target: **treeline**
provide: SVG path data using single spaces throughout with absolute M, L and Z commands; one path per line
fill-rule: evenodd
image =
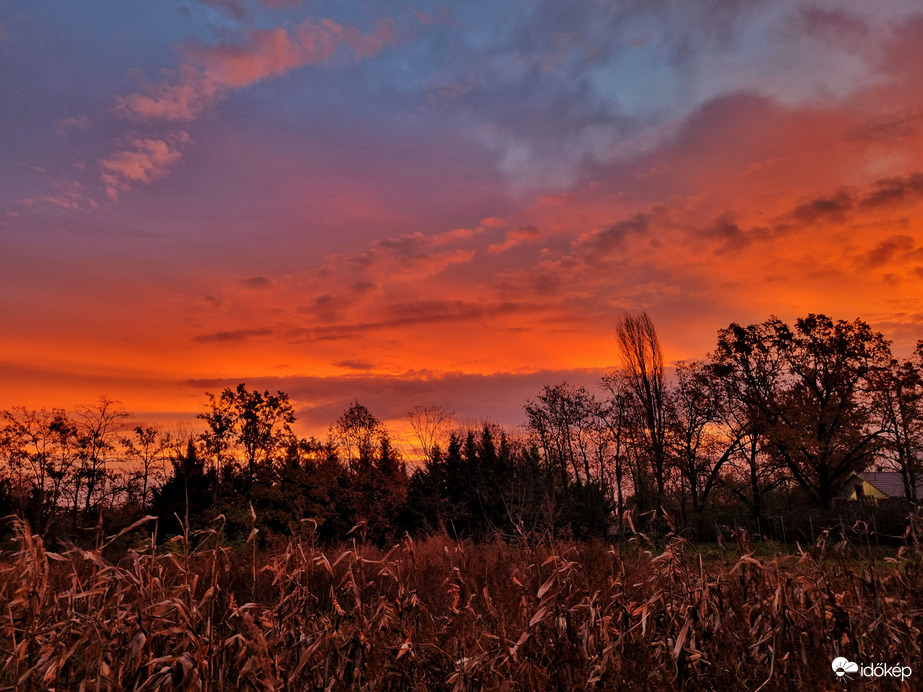
M 731 512 L 749 515 L 758 522 L 785 506 L 829 507 L 853 472 L 881 466 L 901 473 L 907 501 L 913 502 L 923 471 L 923 341 L 907 360 L 894 359 L 885 338 L 860 320 L 848 322 L 811 314 L 790 326 L 777 319 L 719 330 L 717 348 L 703 360 L 678 364 L 668 373 L 654 325 L 644 313 L 625 316 L 616 324 L 616 343 L 623 365 L 602 378 L 597 392 L 563 383 L 547 386 L 524 406 L 528 424 L 519 432 L 488 424 L 463 429 L 439 407 L 416 407 L 407 417 L 415 438 L 413 464 L 406 463 L 383 423 L 356 401 L 330 427 L 326 440 L 294 435 L 295 409 L 287 393 L 250 390 L 244 384 L 207 397 L 200 419 L 205 432 L 171 431 L 141 426 L 125 430 L 130 414 L 109 398 L 73 411 L 17 408 L 2 412 L 0 502 L 47 539 L 89 541 L 153 514 L 162 540 L 183 530 L 219 525 L 228 540 L 248 540 L 255 528 L 262 540 L 296 534 L 334 542 L 354 531 L 382 544 L 408 533 L 444 532 L 461 539 L 565 534 L 576 538 L 674 526 L 711 527 Z
M 807 506 L 828 510 L 853 473 L 880 468 L 900 473 L 906 501 L 916 502 L 915 490 L 923 483 L 923 340 L 907 360 L 893 358 L 888 341 L 862 321 L 835 321 L 823 315 L 809 315 L 790 326 L 776 318 L 747 326 L 733 324 L 719 331 L 716 349 L 703 360 L 677 363 L 674 376 L 667 378 L 661 349 L 652 321 L 643 314 L 623 317 L 616 326 L 616 339 L 623 366 L 601 379 L 602 396 L 564 383 L 547 387 L 526 406 L 530 429 L 546 463 L 558 469 L 560 479 L 571 478 L 605 489 L 620 524 L 630 515 L 645 525 L 678 522 L 695 528 L 710 525 L 716 513 L 745 513 L 764 527 L 768 512 L 783 513 Z

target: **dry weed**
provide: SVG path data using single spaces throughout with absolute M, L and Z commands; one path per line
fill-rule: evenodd
M 834 689 L 838 683 L 828 662 L 841 655 L 853 660 L 910 665 L 920 677 L 922 612 L 921 523 L 916 518 L 907 533 L 906 546 L 884 564 L 866 563 L 825 540 L 797 555 L 758 560 L 744 536 L 738 537 L 736 563 L 727 567 L 676 536 L 658 550 L 640 536 L 626 548 L 599 544 L 526 546 L 461 544 L 439 536 L 417 543 L 409 537 L 383 554 L 357 540 L 331 552 L 295 539 L 269 557 L 258 555 L 255 545 L 245 554 L 219 546 L 216 532 L 179 536 L 167 552 L 147 542 L 113 565 L 102 558 L 102 549 L 50 553 L 24 523 L 19 525 L 19 551 L 3 557 L 0 575 L 0 686 L 18 690 L 492 690 L 579 689 L 625 690 Z

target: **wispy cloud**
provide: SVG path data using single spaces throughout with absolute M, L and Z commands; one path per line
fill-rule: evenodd
M 242 342 L 247 341 L 253 338 L 269 336 L 273 334 L 272 330 L 268 329 L 241 329 L 235 330 L 218 332 L 196 336 L 194 340 L 201 343 L 215 342 L 219 343 Z
M 63 137 L 67 137 L 72 132 L 76 130 L 85 130 L 89 129 L 91 125 L 91 121 L 89 117 L 85 115 L 80 115 L 82 116 L 65 118 L 58 121 L 54 126 L 55 133 Z
M 353 255 L 334 255 L 328 258 L 322 270 L 327 275 L 337 275 L 343 272 L 350 276 L 361 276 L 364 281 L 376 283 L 385 278 L 390 281 L 401 280 L 419 280 L 439 274 L 449 267 L 470 262 L 477 251 L 467 242 L 476 236 L 476 232 L 469 229 L 455 229 L 443 233 L 430 235 L 421 233 L 406 234 L 373 241 L 367 250 Z
M 903 204 L 923 200 L 923 172 L 915 172 L 908 175 L 877 180 L 873 190 L 860 200 L 860 204 L 864 207 L 884 207 Z
M 116 110 L 125 116 L 143 120 L 191 121 L 198 117 L 205 109 L 230 90 L 242 89 L 261 81 L 281 76 L 295 68 L 327 62 L 344 47 L 348 47 L 357 61 L 374 56 L 395 39 L 395 24 L 389 20 L 379 20 L 370 33 L 363 33 L 356 28 L 327 19 L 315 20 L 309 19 L 291 28 L 249 29 L 242 42 L 214 45 L 192 44 L 181 47 L 182 63 L 172 78 L 148 84 L 139 92 L 120 97 L 116 104 Z
M 116 98 L 115 111 L 131 120 L 151 122 L 188 122 L 196 120 L 213 104 L 231 91 L 244 89 L 259 82 L 279 77 L 299 67 L 327 62 L 346 47 L 355 60 L 363 60 L 374 56 L 395 39 L 396 29 L 392 20 L 378 20 L 369 33 L 329 19 L 308 19 L 290 28 L 249 28 L 241 41 L 211 45 L 195 42 L 180 46 L 181 64 L 163 79 L 145 84 L 142 90 Z M 167 138 L 132 138 L 129 148 L 116 150 L 100 162 L 107 195 L 113 200 L 137 183 L 148 183 L 164 178 L 182 157 L 182 149 L 189 139 L 187 132 L 179 132 Z M 206 4 L 217 8 L 239 20 L 247 19 L 248 13 L 244 5 L 236 0 L 203 0 Z M 74 127 L 87 125 L 83 120 L 69 119 L 59 123 L 56 129 L 62 135 Z M 291 3 L 268 3 L 275 8 Z
M 363 322 L 349 322 L 342 319 L 346 313 L 337 316 L 341 318 L 336 324 L 290 329 L 281 334 L 283 338 L 293 342 L 350 340 L 367 338 L 371 333 L 392 331 L 415 327 L 425 327 L 447 323 L 468 324 L 495 320 L 514 315 L 534 314 L 546 309 L 540 305 L 514 302 L 496 303 L 470 302 L 462 300 L 430 300 L 386 303 L 375 306 L 385 319 Z
M 902 255 L 908 255 L 916 246 L 915 239 L 907 235 L 892 235 L 878 244 L 872 249 L 866 252 L 861 263 L 862 268 L 878 268 L 889 264 Z
M 259 3 L 270 9 L 294 9 L 300 7 L 302 3 L 302 0 L 259 0 Z
M 242 0 L 199 0 L 199 2 L 207 6 L 214 8 L 239 21 L 247 20 L 251 16 Z
M 189 142 L 189 135 L 185 132 L 178 132 L 165 139 L 131 138 L 128 148 L 117 150 L 101 161 L 102 179 L 106 187 L 107 196 L 114 200 L 118 198 L 119 194 L 127 191 L 135 184 L 147 184 L 164 178 L 182 157 L 182 147 Z
M 178 76 L 172 81 L 157 82 L 147 85 L 142 93 L 134 93 L 118 98 L 116 105 L 117 111 L 127 116 L 143 120 L 193 121 L 217 98 L 223 93 L 221 85 L 207 78 L 201 71 L 185 64 L 180 67 Z
M 537 242 L 542 239 L 544 232 L 537 226 L 529 225 L 510 229 L 505 235 L 503 242 L 492 244 L 488 247 L 487 252 L 491 254 L 498 254 L 506 251 L 523 243 L 531 242 L 532 243 Z
M 86 188 L 81 182 L 70 179 L 64 179 L 53 182 L 54 193 L 27 198 L 22 200 L 22 204 L 28 207 L 34 206 L 37 202 L 54 206 L 62 210 L 93 210 L 98 209 L 99 205 L 87 192 Z

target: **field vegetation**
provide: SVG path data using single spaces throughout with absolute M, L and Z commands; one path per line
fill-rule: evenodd
M 160 549 L 152 538 L 134 546 L 117 562 L 105 559 L 106 546 L 53 553 L 22 522 L 17 525 L 18 549 L 5 555 L 0 573 L 0 686 L 12 690 L 657 690 L 830 690 L 844 686 L 829 667 L 833 658 L 907 665 L 919 676 L 923 619 L 923 517 L 912 517 L 903 545 L 887 556 L 869 545 L 862 549 L 824 533 L 813 546 L 770 557 L 757 557 L 745 533 L 703 551 L 675 534 L 655 542 L 641 533 L 620 544 L 518 541 L 475 544 L 438 535 L 418 542 L 408 537 L 384 551 L 363 541 L 361 525 L 350 542 L 335 548 L 318 546 L 308 535 L 261 549 L 254 540 L 236 549 L 222 545 L 219 530 L 180 534 Z M 912 689 L 913 680 L 866 682 L 862 689 Z

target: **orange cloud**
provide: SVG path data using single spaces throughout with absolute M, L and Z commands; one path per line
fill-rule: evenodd
M 486 251 L 491 254 L 499 254 L 511 248 L 526 242 L 536 242 L 542 238 L 544 234 L 539 227 L 531 226 L 522 226 L 509 230 L 506 234 L 503 243 L 491 244 Z

